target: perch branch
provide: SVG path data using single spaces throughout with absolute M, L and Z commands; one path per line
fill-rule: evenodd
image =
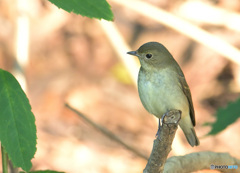
M 125 148 L 128 150 L 129 150 L 140 157 L 146 160 L 148 159 L 148 157 L 141 153 L 133 147 L 130 146 L 124 142 L 118 137 L 114 134 L 105 128 L 95 123 L 90 119 L 86 116 L 75 109 L 69 105 L 67 104 L 64 105 L 69 109 L 74 112 L 86 122 L 96 129 L 97 130 L 98 130 L 111 139 L 120 144 Z
M 164 165 L 166 161 L 168 155 L 171 150 L 172 141 L 173 141 L 178 125 L 178 123 L 181 117 L 181 111 L 177 110 L 171 110 L 166 113 L 164 118 L 163 119 L 162 125 L 159 134 L 158 132 L 158 136 L 154 141 L 152 152 L 149 159 L 147 164 L 143 172 L 144 173 L 159 173 L 163 172 Z

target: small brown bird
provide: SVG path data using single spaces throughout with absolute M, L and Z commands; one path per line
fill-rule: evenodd
M 195 123 L 195 115 L 191 95 L 190 90 L 186 81 L 183 73 L 181 69 L 178 64 L 166 48 L 161 44 L 157 42 L 149 42 L 142 45 L 137 51 L 131 51 L 126 53 L 137 56 L 139 58 L 141 66 L 138 76 L 138 90 L 141 101 L 146 110 L 160 119 L 166 112 L 170 110 L 175 109 L 182 111 L 182 116 L 179 124 L 185 135 L 187 139 L 189 144 L 193 147 L 199 145 L 199 141 L 197 137 L 194 129 Z

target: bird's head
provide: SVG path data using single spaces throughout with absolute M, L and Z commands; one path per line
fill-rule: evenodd
M 151 68 L 155 68 L 153 67 L 159 68 L 165 64 L 166 64 L 172 61 L 172 56 L 166 48 L 161 44 L 157 42 L 149 42 L 144 44 L 138 49 L 139 50 L 127 52 L 127 54 L 133 55 L 138 57 L 140 61 L 142 67 L 146 69 Z

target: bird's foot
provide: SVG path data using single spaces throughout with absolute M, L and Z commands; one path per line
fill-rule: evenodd
M 165 117 L 168 113 L 167 111 L 164 115 L 163 113 L 163 117 L 162 115 L 161 119 L 162 124 Z
M 163 122 L 164 117 L 166 116 L 167 113 L 163 114 L 162 118 L 161 118 L 161 120 L 159 119 L 158 130 L 156 136 L 157 138 L 159 138 L 160 141 L 160 132 L 162 127 L 161 124 Z M 161 122 L 160 122 L 161 121 Z
M 179 110 L 171 110 L 169 111 L 162 115 L 164 116 L 161 117 L 161 121 L 159 118 L 158 130 L 156 136 L 159 140 L 161 140 L 160 137 L 160 133 L 162 128 L 163 122 L 165 125 L 165 123 L 169 124 L 174 123 L 174 124 L 178 123 L 181 117 L 181 111 Z M 176 112 L 179 113 L 179 116 L 174 116 L 175 113 L 176 115 Z

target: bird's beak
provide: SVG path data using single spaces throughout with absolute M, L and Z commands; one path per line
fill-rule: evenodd
M 134 56 L 138 56 L 137 51 L 130 51 L 128 52 L 127 53 L 127 54 L 134 55 Z

